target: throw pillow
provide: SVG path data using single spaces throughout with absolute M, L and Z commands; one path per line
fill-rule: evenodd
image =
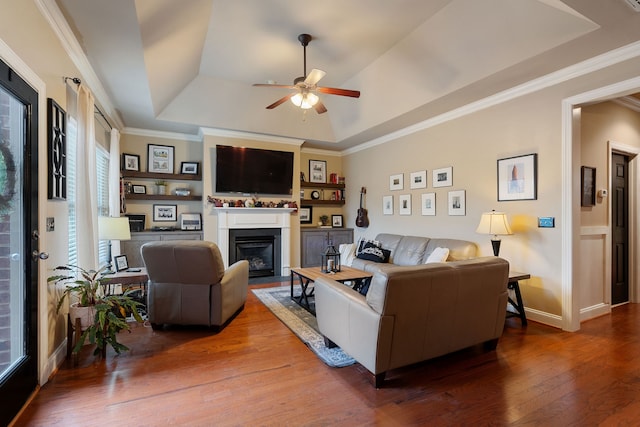
M 381 247 L 380 243 L 378 241 L 366 239 L 361 237 L 357 243 L 357 247 L 355 252 L 356 256 L 364 249 L 365 244 L 371 244 L 377 247 Z
M 391 251 L 382 248 L 378 246 L 372 242 L 366 242 L 362 247 L 362 249 L 358 252 L 357 257 L 358 258 L 375 262 L 382 263 L 388 263 Z
M 449 249 L 447 248 L 437 247 L 429 256 L 425 262 L 425 264 L 431 263 L 442 262 L 446 262 L 447 259 L 449 254 Z
M 341 265 L 347 266 L 351 266 L 354 258 L 355 258 L 355 243 L 350 243 L 348 244 L 340 244 L 339 248 L 340 256 L 340 261 Z

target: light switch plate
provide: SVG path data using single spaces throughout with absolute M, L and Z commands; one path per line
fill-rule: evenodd
M 49 232 L 54 231 L 55 229 L 55 221 L 54 217 L 47 217 L 46 220 L 46 231 Z
M 555 218 L 553 217 L 539 217 L 538 220 L 538 227 L 541 228 L 554 228 L 555 226 Z

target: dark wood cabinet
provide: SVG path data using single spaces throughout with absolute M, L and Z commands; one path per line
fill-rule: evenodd
M 301 267 L 309 267 L 320 266 L 322 262 L 322 255 L 330 241 L 338 251 L 340 244 L 349 243 L 353 243 L 353 229 L 341 228 L 308 228 L 301 228 Z
M 131 232 L 131 240 L 124 240 L 120 242 L 121 246 L 121 253 L 127 256 L 127 262 L 130 267 L 143 267 L 144 265 L 140 252 L 141 246 L 145 243 L 152 241 L 181 240 L 203 240 L 203 231 L 145 231 L 143 232 Z

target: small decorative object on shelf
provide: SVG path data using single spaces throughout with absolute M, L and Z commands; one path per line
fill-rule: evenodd
M 323 253 L 322 258 L 322 272 L 331 274 L 341 271 L 340 264 L 340 253 L 336 249 L 331 240 L 329 244 Z

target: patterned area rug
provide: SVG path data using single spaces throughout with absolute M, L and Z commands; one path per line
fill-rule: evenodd
M 351 365 L 355 363 L 354 359 L 342 351 L 339 347 L 331 348 L 327 348 L 324 343 L 324 339 L 318 329 L 316 318 L 307 311 L 290 299 L 290 286 L 281 286 L 272 288 L 251 289 L 252 291 L 269 310 L 281 321 L 321 359 L 327 365 L 333 367 L 342 367 Z M 300 292 L 299 284 L 294 287 L 294 295 L 298 295 Z

